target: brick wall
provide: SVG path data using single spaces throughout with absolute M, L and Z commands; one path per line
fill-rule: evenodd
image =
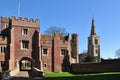
M 71 72 L 79 73 L 83 73 L 96 72 L 112 72 L 116 71 L 114 72 L 120 71 L 120 59 L 115 59 L 111 60 L 103 60 L 99 63 L 84 63 L 80 64 L 80 63 L 71 64 Z
M 53 35 L 47 35 L 49 34 L 43 35 L 42 33 L 41 37 L 41 41 L 40 45 L 41 45 L 42 58 L 42 62 L 43 62 L 42 66 L 45 64 L 47 64 L 46 68 L 43 67 L 43 70 L 46 72 L 61 72 L 62 70 L 62 66 L 65 56 L 61 54 L 61 49 L 67 49 L 69 52 L 69 56 L 71 56 L 70 50 L 71 51 L 70 43 L 69 39 L 64 38 L 67 36 L 57 34 Z M 44 48 L 48 49 L 48 54 L 47 55 L 43 54 L 43 50 Z
M 71 63 L 78 63 L 79 62 L 78 55 L 78 34 L 72 34 L 71 45 L 71 57 L 75 60 Z

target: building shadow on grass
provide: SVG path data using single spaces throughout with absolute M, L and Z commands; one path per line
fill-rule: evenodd
M 44 79 L 42 80 L 120 80 L 120 74 L 112 74 L 98 75 L 91 75 L 85 76 L 85 74 L 84 74 L 80 76 L 78 76 L 64 77 L 47 77 Z

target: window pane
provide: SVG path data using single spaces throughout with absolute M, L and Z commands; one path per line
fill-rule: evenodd
M 98 40 L 96 38 L 95 40 L 95 44 L 98 44 Z
M 29 41 L 22 41 L 22 49 L 28 49 L 29 47 Z
M 25 35 L 29 34 L 28 33 L 28 29 L 23 29 L 23 32 L 21 32 Z
M 61 49 L 61 54 L 64 55 L 68 55 L 68 50 L 66 49 Z
M 43 67 L 46 68 L 47 66 L 47 64 L 44 64 Z
M 47 56 L 48 50 L 49 49 L 43 49 L 43 54 L 46 54 Z

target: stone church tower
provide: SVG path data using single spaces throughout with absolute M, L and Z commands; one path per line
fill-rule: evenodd
M 88 38 L 88 54 L 92 55 L 96 58 L 96 62 L 100 62 L 100 37 L 97 35 L 95 26 L 94 21 L 94 19 L 92 19 L 91 32 L 89 37 Z

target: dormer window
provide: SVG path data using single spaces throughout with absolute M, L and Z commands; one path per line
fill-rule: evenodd
M 28 29 L 23 29 L 22 33 L 23 35 L 27 35 L 28 33 Z

